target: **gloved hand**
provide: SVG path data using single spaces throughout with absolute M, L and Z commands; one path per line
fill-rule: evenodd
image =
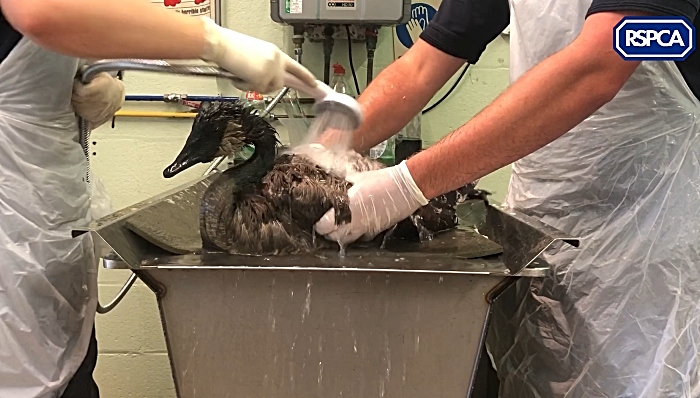
M 206 61 L 213 62 L 246 81 L 246 84 L 235 84 L 237 88 L 246 91 L 255 91 L 263 94 L 278 90 L 285 86 L 284 78 L 286 73 L 290 73 L 312 88 L 317 86 L 316 78 L 310 71 L 283 52 L 274 44 L 242 34 L 232 30 L 221 27 L 209 18 L 203 17 L 205 28 L 205 35 L 206 45 L 201 58 Z
M 350 208 L 352 213 L 352 221 L 348 224 L 336 226 L 334 210 L 330 210 L 315 225 L 316 232 L 330 240 L 345 244 L 353 242 L 360 238 L 371 240 L 383 231 L 389 228 L 410 215 L 422 206 L 426 205 L 428 201 L 415 183 L 404 161 L 396 166 L 374 171 L 354 174 L 347 177 L 354 184 L 349 191 Z
M 107 73 L 103 72 L 96 75 L 90 83 L 84 84 L 76 79 L 73 86 L 72 101 L 73 108 L 76 114 L 89 122 L 93 128 L 98 127 L 112 118 L 116 112 L 120 110 L 124 103 L 125 99 L 125 88 L 122 81 L 113 77 Z

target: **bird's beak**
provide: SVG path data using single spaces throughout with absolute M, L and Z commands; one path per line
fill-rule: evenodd
M 193 152 L 188 150 L 187 145 L 180 153 L 177 157 L 176 160 L 163 171 L 163 176 L 166 178 L 170 178 L 195 165 L 202 162 Z

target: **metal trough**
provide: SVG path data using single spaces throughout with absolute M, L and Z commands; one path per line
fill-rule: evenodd
M 106 268 L 130 268 L 157 296 L 177 394 L 181 398 L 207 397 L 258 398 L 304 398 L 315 397 L 458 398 L 483 396 L 474 391 L 478 365 L 483 359 L 483 346 L 492 303 L 517 277 L 542 277 L 548 269 L 537 256 L 558 240 L 577 246 L 579 241 L 517 212 L 478 202 L 464 204 L 460 209 L 463 225 L 474 225 L 479 233 L 502 246 L 502 254 L 480 258 L 461 257 L 460 246 L 477 235 L 465 229 L 441 236 L 427 245 L 395 251 L 349 250 L 344 260 L 331 253 L 323 256 L 265 257 L 199 254 L 176 255 L 160 248 L 127 227 L 130 219 L 150 214 L 168 232 L 199 245 L 197 217 L 200 196 L 216 173 L 101 219 L 74 234 L 92 233 Z

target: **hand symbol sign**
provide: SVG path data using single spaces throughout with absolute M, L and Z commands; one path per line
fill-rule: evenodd
M 416 43 L 420 35 L 427 26 L 429 17 L 428 16 L 428 10 L 425 6 L 420 6 L 414 7 L 411 13 L 411 18 L 406 25 L 409 35 L 411 39 L 412 43 Z
M 425 6 L 421 5 L 414 8 L 411 13 L 412 15 L 412 20 L 415 20 L 420 26 L 421 30 L 425 30 L 427 26 L 429 17 L 428 14 L 428 10 Z
M 429 23 L 436 13 L 436 10 L 430 4 L 422 3 L 413 3 L 411 8 L 410 19 L 404 24 L 398 25 L 396 28 L 396 35 L 401 44 L 407 48 L 410 48 L 413 44 L 417 42 L 423 31 L 427 29 Z

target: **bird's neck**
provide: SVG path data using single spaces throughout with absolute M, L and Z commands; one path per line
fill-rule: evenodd
M 251 142 L 254 146 L 254 151 L 250 158 L 236 168 L 236 173 L 243 181 L 241 182 L 259 183 L 272 168 L 276 157 L 277 142 L 274 136 L 262 136 L 264 137 Z

